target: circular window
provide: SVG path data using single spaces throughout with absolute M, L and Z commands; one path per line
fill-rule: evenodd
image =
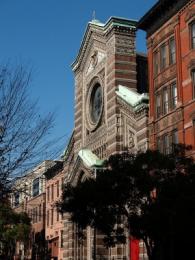
M 98 83 L 96 83 L 93 88 L 91 93 L 90 102 L 90 116 L 93 123 L 96 124 L 100 117 L 102 109 L 103 102 L 102 101 L 102 92 L 101 85 Z

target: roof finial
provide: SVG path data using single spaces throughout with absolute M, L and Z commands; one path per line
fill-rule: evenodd
M 96 16 L 95 18 L 96 14 L 95 9 L 92 14 L 92 20 L 96 20 Z

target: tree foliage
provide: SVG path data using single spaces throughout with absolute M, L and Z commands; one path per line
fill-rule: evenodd
M 18 213 L 13 211 L 8 202 L 2 202 L 1 200 L 0 205 L 0 246 L 1 244 L 0 251 L 0 259 L 13 259 L 13 257 L 15 253 L 16 243 L 19 242 L 23 242 L 25 250 L 29 247 L 28 246 L 31 227 L 30 220 L 26 213 L 22 212 L 23 213 Z
M 135 155 L 126 153 L 112 156 L 107 161 L 107 169 L 99 172 L 96 179 L 89 179 L 83 182 L 74 187 L 70 185 L 65 186 L 61 203 L 58 205 L 61 211 L 70 213 L 73 220 L 82 230 L 88 226 L 95 227 L 105 234 L 105 244 L 109 246 L 125 241 L 127 229 L 130 236 L 143 240 L 146 246 L 149 259 L 167 260 L 180 259 L 186 255 L 190 250 L 188 245 L 192 244 L 191 240 L 195 234 L 195 166 L 193 160 L 184 156 L 184 147 L 178 147 L 173 155 L 166 156 L 156 151 L 149 151 Z

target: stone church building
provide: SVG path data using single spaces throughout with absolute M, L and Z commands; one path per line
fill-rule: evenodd
M 97 167 L 101 167 L 103 161 L 112 154 L 128 150 L 135 152 L 139 150 L 146 150 L 148 145 L 147 127 L 148 107 L 147 83 L 147 58 L 142 54 L 136 53 L 135 45 L 136 35 L 136 21 L 112 17 L 104 24 L 96 20 L 92 20 L 88 25 L 82 41 L 80 49 L 72 67 L 75 77 L 75 116 L 74 131 L 64 154 L 65 166 L 64 170 L 65 174 L 65 181 L 75 185 L 86 178 L 95 176 Z M 75 225 L 71 223 L 68 216 L 64 215 L 65 226 L 63 239 L 64 251 L 63 259 L 68 260 L 91 260 L 93 249 L 93 230 L 89 228 L 86 232 L 86 241 L 80 243 L 77 237 L 77 230 Z M 101 234 L 96 236 L 97 252 L 97 259 L 133 259 L 131 249 L 130 242 L 125 245 L 119 245 L 111 249 L 107 249 L 103 246 Z

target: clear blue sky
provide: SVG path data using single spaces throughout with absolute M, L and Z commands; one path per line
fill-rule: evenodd
M 92 14 L 95 9 L 97 19 L 103 22 L 107 21 L 109 17 L 116 16 L 134 19 L 139 19 L 157 0 L 73 0 L 0 0 L 0 64 L 10 60 L 16 63 L 29 64 L 34 70 L 32 87 L 31 91 L 33 98 L 39 98 L 40 109 L 42 113 L 50 111 L 57 110 L 56 117 L 55 128 L 52 134 L 55 136 L 70 135 L 74 125 L 74 118 L 73 114 L 74 108 L 74 80 L 70 65 L 74 60 L 78 52 L 83 35 L 88 22 L 92 19 Z M 138 51 L 146 51 L 145 42 L 145 35 L 138 32 L 137 47 Z

